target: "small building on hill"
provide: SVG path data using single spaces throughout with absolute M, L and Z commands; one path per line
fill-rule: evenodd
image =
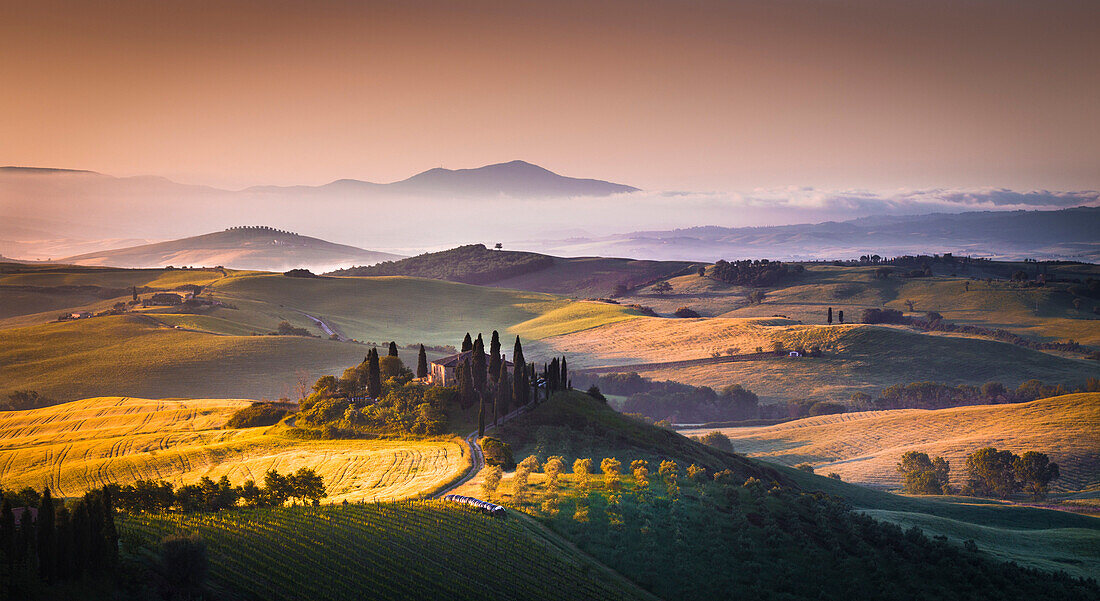
M 456 368 L 468 359 L 472 361 L 473 351 L 471 350 L 432 361 L 429 365 L 428 383 L 432 385 L 443 386 L 451 385 L 456 383 Z M 513 372 L 513 363 L 505 359 L 504 362 L 509 373 Z M 485 354 L 486 365 L 490 364 L 490 355 Z

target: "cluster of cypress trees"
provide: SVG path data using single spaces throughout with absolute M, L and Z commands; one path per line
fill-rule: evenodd
M 381 393 L 381 379 L 379 361 L 379 355 L 376 348 L 371 348 L 366 357 L 367 369 L 362 375 L 366 381 L 362 383 L 366 390 L 368 396 L 372 398 L 378 398 Z M 392 356 L 396 356 L 396 346 L 391 342 L 391 350 Z
M 43 491 L 36 520 L 29 508 L 25 508 L 17 524 L 11 501 L 4 499 L 0 513 L 0 560 L 3 566 L 3 590 L 10 593 L 19 588 L 21 584 L 36 578 L 47 584 L 56 582 L 77 580 L 86 574 L 100 574 L 113 570 L 118 564 L 118 539 L 110 493 L 104 488 L 89 491 L 68 508 L 63 504 L 56 504 L 48 488 Z
M 560 358 L 555 358 L 548 364 L 544 366 L 543 373 L 543 377 L 546 383 L 547 393 L 547 397 L 554 392 L 561 390 L 566 390 L 571 388 L 571 383 L 568 376 L 568 370 L 566 358 L 563 356 Z

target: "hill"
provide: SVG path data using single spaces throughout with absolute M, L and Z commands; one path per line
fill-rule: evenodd
M 200 266 L 225 266 L 237 269 L 279 271 L 301 268 L 324 271 L 336 266 L 352 264 L 367 264 L 400 258 L 393 254 L 366 250 L 263 226 L 230 228 L 224 231 L 169 241 L 78 255 L 61 259 L 61 263 L 81 265 L 107 265 L 121 267 L 140 268 L 191 265 Z
M 49 486 L 57 495 L 74 496 L 108 483 L 128 484 L 140 479 L 167 480 L 176 484 L 194 483 L 204 475 L 216 479 L 225 474 L 236 485 L 249 478 L 260 482 L 269 468 L 285 473 L 304 467 L 314 468 L 324 479 L 329 495 L 327 502 L 360 501 L 413 497 L 436 488 L 460 475 L 470 463 L 466 447 L 455 440 L 302 440 L 281 435 L 279 426 L 268 428 L 223 429 L 224 424 L 235 411 L 251 403 L 243 400 L 155 400 L 104 396 L 33 410 L 0 412 L 0 479 L 8 489 Z
M 670 259 L 708 260 L 760 257 L 785 260 L 826 259 L 850 259 L 871 252 L 886 256 L 936 252 L 1018 259 L 1031 258 L 1100 261 L 1100 252 L 1096 248 L 1094 232 L 1100 229 L 1100 207 L 1081 207 L 1048 211 L 989 211 L 899 216 L 880 215 L 841 222 L 736 228 L 706 226 L 664 231 L 643 231 L 597 238 L 574 238 L 540 245 L 547 252 L 570 254 L 590 254 Z
M 978 385 L 995 380 L 1013 387 L 1029 379 L 1076 386 L 1095 374 L 1095 362 L 1055 355 L 988 339 L 923 334 L 901 327 L 860 325 L 806 325 L 780 317 L 675 319 L 640 317 L 543 339 L 540 343 L 558 353 L 568 353 L 574 373 L 586 368 L 603 367 L 602 371 L 637 372 L 647 377 L 720 388 L 737 382 L 760 395 L 763 403 L 797 400 L 848 400 L 855 391 L 873 393 L 878 388 L 902 382 L 925 381 Z M 752 353 L 758 347 L 770 352 L 778 342 L 784 349 L 821 347 L 822 357 L 765 357 L 758 360 L 732 360 L 728 357 L 713 357 L 714 352 L 723 355 Z M 661 362 L 681 362 L 665 366 Z
M 913 450 L 944 457 L 950 463 L 952 482 L 960 487 L 965 477 L 965 456 L 986 445 L 1019 453 L 1030 450 L 1046 453 L 1061 467 L 1061 477 L 1051 484 L 1054 491 L 1074 491 L 1100 488 L 1100 442 L 1095 433 L 1100 431 L 1100 393 L 1083 393 L 1038 400 L 1029 403 L 972 406 L 933 410 L 911 409 L 863 412 L 805 418 L 772 426 L 719 429 L 730 438 L 738 452 L 790 465 L 809 463 L 820 473 L 836 472 L 847 482 L 886 488 L 900 488 L 900 478 L 895 466 L 905 452 Z M 685 435 L 701 435 L 705 430 L 681 430 Z
M 207 543 L 210 556 L 210 579 L 220 598 L 274 598 L 305 601 L 362 598 L 385 600 L 430 599 L 441 598 L 471 600 L 504 598 L 520 600 L 574 599 L 651 600 L 652 596 L 580 552 L 564 540 L 531 521 L 517 517 L 498 519 L 441 500 L 341 506 L 334 505 L 223 512 L 215 515 L 142 515 L 123 520 L 119 529 L 149 549 L 163 537 L 182 530 L 200 535 Z
M 576 297 L 608 297 L 616 293 L 617 287 L 632 288 L 682 273 L 694 267 L 693 263 L 668 261 L 640 261 L 629 259 L 594 257 L 566 258 L 519 251 L 490 250 L 480 243 L 370 266 L 354 267 L 335 271 L 328 275 L 347 276 L 366 276 L 397 275 L 430 278 L 513 289 L 555 293 Z
M 458 344 L 466 332 L 513 332 L 528 337 L 565 333 L 637 316 L 636 311 L 616 305 L 574 302 L 559 296 L 404 277 L 358 278 L 296 278 L 277 274 L 220 270 L 131 270 L 89 267 L 17 266 L 0 276 L 0 361 L 4 366 L 0 396 L 29 388 L 59 402 L 103 395 L 198 397 L 276 398 L 293 395 L 300 378 L 310 382 L 325 374 L 337 374 L 361 360 L 367 349 L 353 340 L 442 346 Z M 158 290 L 178 290 L 187 284 L 203 286 L 196 305 L 129 307 L 132 286 L 139 286 L 143 300 Z M 266 336 L 284 321 L 315 336 Z M 95 311 L 95 318 L 56 322 L 60 311 Z M 122 303 L 126 310 L 114 315 L 116 303 Z

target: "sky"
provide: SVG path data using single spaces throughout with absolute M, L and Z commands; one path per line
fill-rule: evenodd
M 521 158 L 567 175 L 605 179 L 656 191 L 725 192 L 801 188 L 885 191 L 936 188 L 1000 188 L 1016 190 L 1100 190 L 1100 3 L 1055 1 L 793 1 L 425 2 L 160 1 L 46 2 L 0 2 L 0 164 L 88 169 L 119 176 L 158 175 L 182 182 L 236 189 L 259 184 L 320 184 L 341 178 L 391 182 L 433 167 L 466 168 Z

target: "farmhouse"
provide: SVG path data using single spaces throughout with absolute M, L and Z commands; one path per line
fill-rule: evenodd
M 428 382 L 433 385 L 444 386 L 450 385 L 456 383 L 455 369 L 468 359 L 472 360 L 473 352 L 472 350 L 439 359 L 431 362 L 429 366 L 429 371 Z M 513 370 L 513 363 L 505 359 L 504 362 L 510 374 Z M 490 361 L 490 356 L 485 353 L 485 359 L 487 366 Z

